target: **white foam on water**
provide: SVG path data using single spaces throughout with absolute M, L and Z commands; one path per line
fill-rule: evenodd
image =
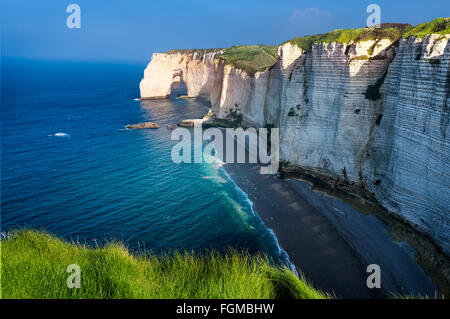
M 227 164 L 218 158 L 216 157 L 214 157 L 215 165 L 215 166 L 217 169 L 221 168 L 225 165 Z
M 253 202 L 249 198 L 247 193 L 238 186 L 230 176 L 224 167 L 225 163 L 224 163 L 219 159 L 215 156 L 215 163 L 223 163 L 219 166 L 216 165 L 216 169 L 220 170 L 230 182 L 231 182 L 238 193 L 242 194 L 242 195 L 249 206 L 252 214 L 259 219 L 260 219 L 263 224 L 273 239 L 275 243 L 277 249 L 277 253 L 280 258 L 285 265 L 298 276 L 298 273 L 294 265 L 290 260 L 289 256 L 286 252 L 280 245 L 276 236 L 273 230 L 267 227 L 261 219 L 259 215 L 255 211 Z
M 66 133 L 60 132 L 57 133 L 48 135 L 48 136 L 63 137 L 70 137 L 70 135 Z
M 213 157 L 213 161 L 208 161 L 215 163 L 214 168 L 224 174 L 225 178 L 229 180 L 232 184 L 238 193 L 239 193 L 243 196 L 245 201 L 248 205 L 253 216 L 259 219 L 269 233 L 273 240 L 276 246 L 277 253 L 284 265 L 285 265 L 298 276 L 298 273 L 295 267 L 291 262 L 288 255 L 284 249 L 280 245 L 274 231 L 266 226 L 260 217 L 255 211 L 253 202 L 249 198 L 246 192 L 239 187 L 230 176 L 224 166 L 227 164 L 224 162 L 215 155 L 208 155 Z M 214 148 L 214 153 L 217 154 L 216 150 Z M 214 147 L 214 141 L 213 143 L 213 149 Z
M 285 265 L 298 276 L 298 273 L 295 267 L 291 262 L 288 255 L 285 250 L 281 247 L 275 234 L 273 230 L 267 227 L 261 219 L 259 215 L 255 211 L 253 202 L 249 198 L 246 192 L 241 189 L 234 181 L 229 175 L 223 167 L 220 167 L 220 169 L 224 174 L 231 182 L 237 191 L 243 195 L 245 200 L 248 204 L 253 215 L 260 219 L 263 224 L 270 234 L 274 241 L 276 245 L 277 249 L 277 253 Z

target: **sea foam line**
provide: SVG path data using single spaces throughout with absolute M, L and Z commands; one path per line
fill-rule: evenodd
M 231 177 L 228 173 L 225 168 L 225 163 L 215 156 L 214 157 L 215 163 L 221 163 L 221 165 L 216 166 L 216 169 L 220 170 L 232 184 L 237 191 L 242 195 L 243 195 L 245 200 L 248 204 L 253 215 L 259 219 L 266 229 L 271 236 L 275 243 L 277 248 L 277 252 L 281 259 L 284 264 L 292 271 L 298 276 L 298 273 L 294 265 L 290 260 L 289 256 L 285 250 L 280 246 L 278 239 L 275 234 L 273 230 L 266 226 L 262 219 L 257 213 L 254 208 L 254 203 L 250 199 L 245 191 L 237 185 L 237 184 Z M 214 143 L 213 146 L 214 148 Z
M 231 182 L 236 190 L 243 195 L 245 200 L 248 204 L 253 215 L 259 219 L 271 236 L 275 243 L 277 248 L 277 252 L 281 259 L 284 264 L 298 276 L 298 273 L 295 267 L 290 260 L 289 256 L 285 250 L 280 246 L 278 239 L 275 234 L 273 230 L 266 226 L 259 215 L 257 213 L 254 208 L 254 204 L 249 198 L 247 193 L 239 187 L 233 179 L 229 175 L 225 168 L 223 166 L 219 168 L 224 174 Z

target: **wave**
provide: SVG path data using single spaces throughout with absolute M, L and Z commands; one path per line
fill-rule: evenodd
M 63 137 L 70 137 L 70 135 L 66 133 L 60 132 L 57 133 L 48 135 L 48 136 Z
M 221 168 L 225 165 L 227 164 L 215 156 L 214 157 L 214 161 L 216 169 L 220 169 Z

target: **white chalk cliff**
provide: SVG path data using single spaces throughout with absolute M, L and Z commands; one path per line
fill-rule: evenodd
M 288 42 L 278 47 L 279 60 L 271 69 L 251 75 L 217 58 L 220 50 L 203 54 L 188 52 L 155 53 L 144 74 L 140 87 L 142 99 L 169 96 L 172 83 L 181 80 L 185 82 L 189 96 L 208 99 L 216 117 L 225 118 L 231 109 L 241 112 L 244 125 L 259 127 L 269 124 L 280 128 L 280 158 L 286 168 L 297 168 L 314 175 L 341 181 L 370 193 L 387 210 L 429 234 L 450 256 L 450 128 L 449 124 L 450 56 L 449 36 L 429 35 L 422 38 L 409 37 L 393 43 L 388 39 L 361 41 L 347 44 L 334 42 L 313 44 L 307 52 Z

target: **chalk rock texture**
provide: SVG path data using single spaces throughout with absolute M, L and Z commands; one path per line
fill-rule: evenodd
M 269 70 L 250 76 L 244 71 L 217 59 L 219 51 L 200 55 L 196 53 L 155 53 L 140 84 L 142 98 L 164 97 L 170 94 L 171 83 L 184 80 L 190 97 L 200 97 L 209 100 L 215 117 L 225 119 L 232 111 L 242 115 L 243 125 L 257 127 L 272 125 L 280 128 L 280 158 L 287 166 L 300 169 L 354 186 L 371 194 L 386 209 L 429 235 L 450 255 L 450 131 L 449 126 L 450 58 L 449 36 L 429 35 L 422 38 L 409 37 L 393 43 L 388 39 L 370 40 L 346 44 L 334 42 L 314 44 L 310 50 L 305 51 L 287 42 L 278 48 L 279 61 Z
M 281 131 L 280 156 L 282 161 L 318 174 L 353 184 L 374 194 L 379 203 L 389 211 L 427 233 L 449 254 L 450 250 L 450 181 L 449 98 L 450 76 L 448 39 L 439 35 L 432 35 L 419 39 L 412 37 L 395 44 L 387 40 L 377 41 L 366 41 L 348 45 L 337 43 L 315 44 L 310 51 L 301 54 L 291 47 L 281 48 L 280 59 L 287 55 L 286 70 L 283 75 L 280 127 Z M 374 48 L 371 55 L 369 48 Z
M 365 160 L 363 171 L 370 191 L 374 193 L 381 204 L 390 211 L 405 219 L 432 236 L 448 255 L 450 251 L 450 129 L 449 124 L 450 62 L 450 46 L 447 38 L 437 35 L 432 35 L 421 39 L 410 38 L 401 41 L 382 87 L 383 117 L 379 127 L 372 135 L 371 143 L 368 145 L 367 152 L 376 156 Z M 382 181 L 378 186 L 373 185 L 376 180 Z
M 154 53 L 152 59 L 144 72 L 144 77 L 140 83 L 141 98 L 158 98 L 170 96 L 171 84 L 181 80 L 187 85 L 188 97 L 196 97 L 203 98 L 211 102 L 212 109 L 218 118 L 226 118 L 230 111 L 237 111 L 243 116 L 243 125 L 262 127 L 267 124 L 276 125 L 278 121 L 280 106 L 280 70 L 278 65 L 265 72 L 258 72 L 253 76 L 249 76 L 246 72 L 231 65 L 226 65 L 222 60 L 214 58 L 222 52 L 220 51 L 202 54 L 196 53 L 182 53 L 178 51 L 167 53 Z

